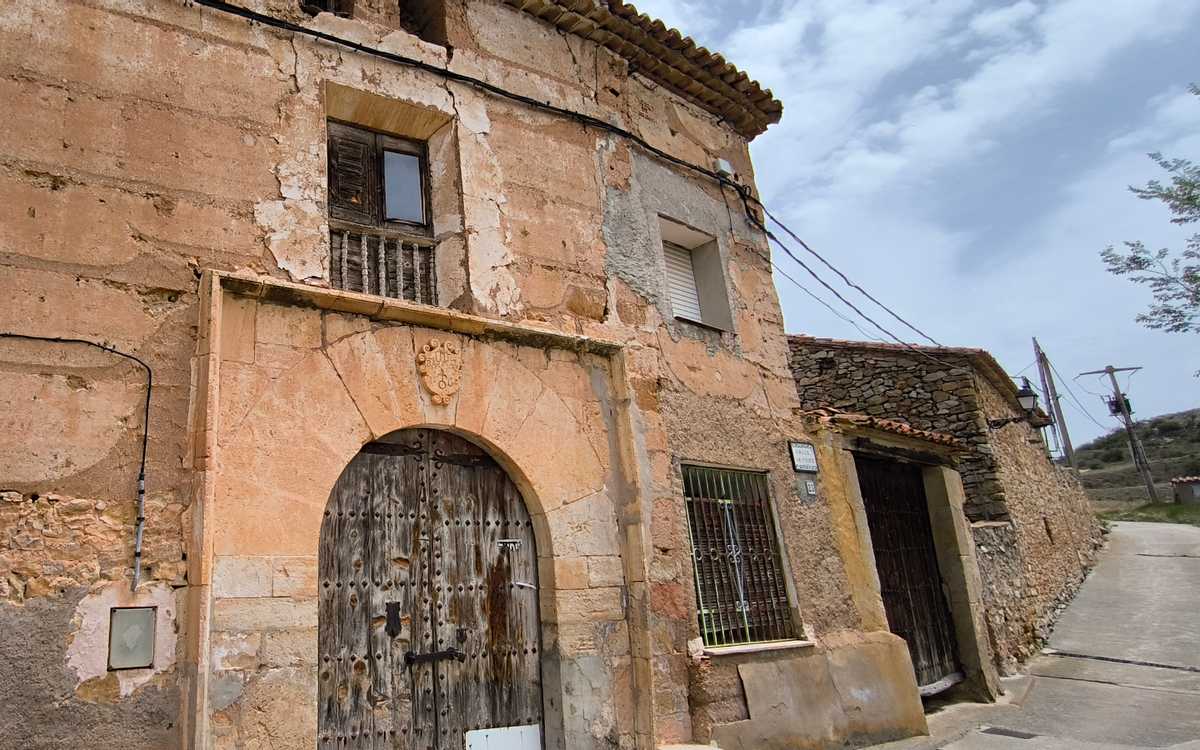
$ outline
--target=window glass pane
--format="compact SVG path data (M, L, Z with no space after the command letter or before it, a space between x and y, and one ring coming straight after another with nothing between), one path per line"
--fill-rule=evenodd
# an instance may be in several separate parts
M155 609L151 607L139 607L137 608L115 608L111 610L110 621L109 654L109 669L145 668L153 666L154 656L155 626Z
M386 219L425 224L421 168L421 161L418 156L392 151L384 151L384 164Z

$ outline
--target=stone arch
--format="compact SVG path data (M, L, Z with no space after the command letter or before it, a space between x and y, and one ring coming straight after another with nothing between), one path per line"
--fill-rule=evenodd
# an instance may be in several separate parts
M391 433L365 446L344 469L330 495L321 530L319 555L318 748L335 747L369 737L376 747L456 747L470 730L529 725L545 726L542 680L546 650L543 642L536 540L525 500L507 472L479 446L445 429L413 428Z
M425 339L455 335L404 326L386 326L350 335L301 357L284 373L238 405L240 394L222 394L222 419L236 423L220 440L221 469L216 496L218 515L223 519L214 538L215 554L309 554L318 535L325 501L343 467L369 442L397 430L418 427L445 429L480 445L509 473L525 498L535 525L540 556L551 559L557 551L548 516L559 508L604 491L609 462L603 435L589 436L563 398L520 361L516 346L456 336L465 361L461 388L448 405L435 405L416 371L415 352ZM252 508L244 502L247 497L257 498Z

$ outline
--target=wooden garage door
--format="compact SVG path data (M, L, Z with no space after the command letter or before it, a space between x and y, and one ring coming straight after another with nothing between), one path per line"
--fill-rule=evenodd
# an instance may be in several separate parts
M920 466L911 464L856 456L855 461L881 587L881 592L890 630L903 638L908 644L918 683L927 695L939 687L947 687L961 678L953 625L938 565Z
M531 522L522 497L503 469L478 447L454 435L434 430L405 430L366 446L344 471L331 494L321 531L320 556L318 732L320 748L381 748L411 750L463 750L466 732L501 727L534 727L523 735L540 737L542 710L536 553Z

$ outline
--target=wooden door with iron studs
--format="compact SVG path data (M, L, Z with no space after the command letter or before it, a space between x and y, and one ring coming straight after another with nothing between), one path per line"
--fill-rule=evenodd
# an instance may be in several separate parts
M415 429L398 432L367 445L347 466L331 493L321 531L319 606L318 747L381 750L471 750L487 746L529 750L541 749L542 700L540 666L541 651L536 556L532 524L521 494L507 474L486 452L463 438L439 430Z

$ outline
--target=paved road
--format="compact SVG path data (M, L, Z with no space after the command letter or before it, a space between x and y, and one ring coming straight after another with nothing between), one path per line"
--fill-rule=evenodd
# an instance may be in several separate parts
M966 706L929 719L934 737L910 746L951 750L1124 750L1128 748L1164 748L1200 750L1200 528L1173 524L1117 523L1094 571L1059 621L1045 653L1029 664L1029 677L1012 683L1016 697L1013 704L990 707ZM910 750L904 743L891 743L887 750Z

